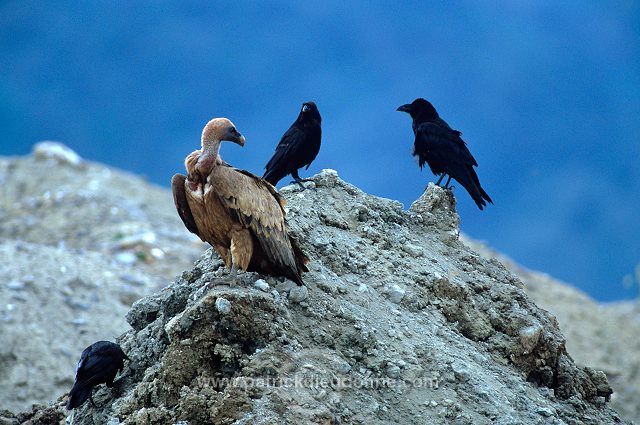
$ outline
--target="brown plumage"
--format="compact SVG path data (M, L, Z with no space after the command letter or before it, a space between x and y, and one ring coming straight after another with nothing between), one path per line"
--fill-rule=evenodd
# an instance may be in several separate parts
M221 141L230 141L243 146L246 140L236 129L232 122L225 118L216 118L207 123L202 134L202 148L186 156L185 165L188 175L177 174L172 177L172 190L177 211L188 230L213 246L228 267L271 275L284 276L302 285L301 273L307 271L305 264L309 261L295 241L288 233L285 221L285 201L271 184L247 171L237 169L225 163L218 154Z

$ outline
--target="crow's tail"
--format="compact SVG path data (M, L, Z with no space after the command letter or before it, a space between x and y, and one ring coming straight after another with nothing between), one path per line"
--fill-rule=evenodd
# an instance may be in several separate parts
M485 191L481 188L477 174L471 165L464 167L458 167L458 169L452 171L450 175L464 187L472 198L481 211L487 205L486 201L493 203L491 199Z
M76 383L70 391L69 396L67 403L67 409L70 410L78 407L81 405L90 397L93 387L89 385L79 385Z

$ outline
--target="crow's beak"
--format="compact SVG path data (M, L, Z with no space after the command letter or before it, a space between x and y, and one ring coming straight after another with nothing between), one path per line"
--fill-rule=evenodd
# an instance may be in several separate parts
M406 112L406 113L410 113L412 109L410 104L406 104L397 108L397 111Z

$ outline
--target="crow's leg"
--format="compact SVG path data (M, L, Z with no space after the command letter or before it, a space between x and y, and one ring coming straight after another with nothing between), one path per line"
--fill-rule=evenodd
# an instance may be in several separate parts
M440 184L446 174L444 173L442 173L439 178L435 184L438 186L440 186Z
M449 189L449 184L451 180L451 176L449 176L448 179L443 188L445 189Z
M306 188L302 183L304 182L311 181L311 179L301 179L298 174L298 170L294 170L291 174L291 176L295 179L290 183L296 183L300 186L302 190L305 190Z

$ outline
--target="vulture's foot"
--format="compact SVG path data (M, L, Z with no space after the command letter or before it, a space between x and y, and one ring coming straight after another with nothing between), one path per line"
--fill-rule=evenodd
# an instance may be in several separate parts
M229 275L229 277L230 281L236 284L240 284L242 281L242 277L246 274L245 270L242 269L235 265L232 265Z

